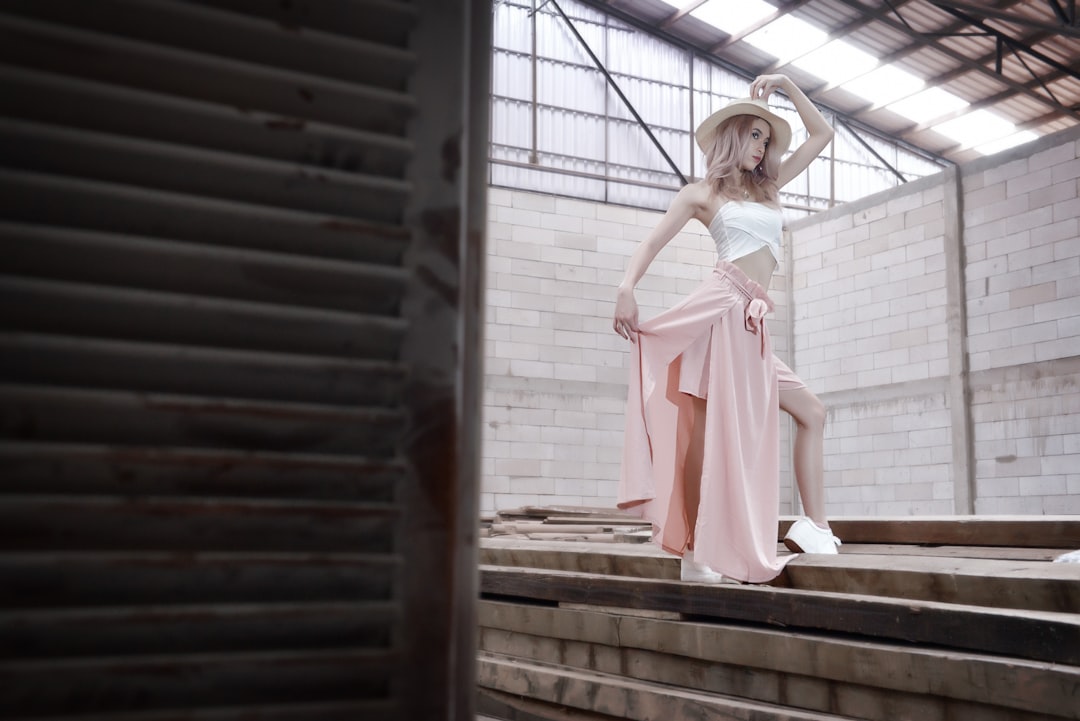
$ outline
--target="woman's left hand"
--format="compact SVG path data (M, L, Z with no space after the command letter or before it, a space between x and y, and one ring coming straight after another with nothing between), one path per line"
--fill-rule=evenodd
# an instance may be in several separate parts
M782 87L784 83L789 81L788 77L783 74L770 74L758 76L751 84L750 89L750 95L751 99L759 99L766 100L771 93Z

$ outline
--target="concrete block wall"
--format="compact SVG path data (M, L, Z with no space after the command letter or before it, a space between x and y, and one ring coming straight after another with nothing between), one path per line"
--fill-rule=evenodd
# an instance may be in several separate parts
M1078 228L1079 128L792 223L794 367L820 395L829 411L825 458L828 509L831 514L1080 513L1080 321L1080 234Z
M828 512L835 515L936 514L952 512L950 421L948 397L948 334L946 322L945 203L942 176L935 176L793 223L792 232L795 369L828 407L825 455Z
M660 213L493 187L489 191L489 213L483 464L480 510L484 513L526 505L583 505L614 508L621 461L629 345L611 327L615 291L631 253L660 219ZM636 290L642 319L652 317L692 292L711 271L715 263L715 247L705 228L693 221L658 256ZM773 285L777 310L768 323L778 355L789 361L786 263L782 263ZM790 474L785 466L781 481L783 498L790 497ZM782 435L783 459L789 455L786 433Z
M964 246L967 259L966 287L971 381L976 511L983 513L1080 513L1080 219L1080 131L1047 138L1032 153L1006 155L991 164L986 159L963 169Z
M1080 127L788 224L788 256L769 289L778 307L769 324L777 351L824 401L829 413L825 454L828 511L835 515L896 515L966 513L1080 513L1080 132ZM611 331L614 291L632 251L659 219L659 213L493 187L490 193L482 512L531 504L613 505L619 471L626 386L627 345ZM694 223L662 252L637 290L643 319L651 316L689 294L711 270L716 255L706 230ZM781 513L798 511L790 473L789 423L782 423Z

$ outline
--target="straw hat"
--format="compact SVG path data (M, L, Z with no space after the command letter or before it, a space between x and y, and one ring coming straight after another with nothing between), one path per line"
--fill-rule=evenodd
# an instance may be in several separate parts
M792 135L790 124L784 119L770 110L765 100L744 98L733 101L725 107L709 116L700 124L695 133L697 143L703 152L707 152L707 146L711 144L713 134L722 122L733 116L742 115L754 115L767 121L771 128L771 136L770 145L778 148L781 154L787 151L791 141Z

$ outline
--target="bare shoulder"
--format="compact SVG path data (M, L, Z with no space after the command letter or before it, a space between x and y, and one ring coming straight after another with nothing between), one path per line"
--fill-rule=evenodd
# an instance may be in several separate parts
M706 181L702 180L684 185L672 202L673 206L679 203L692 216L699 219L705 216L713 203L712 193L711 189Z
M707 227L715 214L718 206L718 199L712 188L706 180L700 180L683 187L679 194L686 193L685 201L690 207L691 215Z

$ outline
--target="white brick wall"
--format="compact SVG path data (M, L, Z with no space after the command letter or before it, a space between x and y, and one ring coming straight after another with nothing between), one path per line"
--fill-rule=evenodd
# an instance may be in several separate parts
M941 175L793 224L795 368L812 388L819 389L828 411L825 451L827 511L835 515L946 513L953 511L953 487L951 470L950 417L944 383L934 381L948 374L948 335L946 327L946 279L944 245L944 202ZM893 391L898 383L907 389L902 392Z
M931 378L947 372L947 339L939 330L945 320L945 285L941 186L922 183L923 190L899 197L883 198L879 203L827 220L817 228L803 220L793 237L795 304L795 359L800 373L811 387L827 392Z
M562 504L614 506L619 472L627 378L627 344L611 328L615 291L631 253L659 220L660 213L494 188L489 189L489 230L483 468L481 512L531 504ZM659 254L635 292L643 319L672 306L695 289L715 265L715 247L705 228L693 222ZM778 354L787 357L786 282L783 266L774 279L772 296L778 308L769 325ZM791 495L787 468L782 477L783 498Z
M950 416L943 393L922 397L915 396L876 402L850 401L831 404L825 452L826 500L829 512L834 515L917 514L952 513L953 498L949 436Z
M965 339L950 337L949 276L946 260L947 201L958 192L941 174L791 223L792 274L783 263L770 291L778 310L770 325L777 350L824 400L829 411L825 461L828 511L835 515L953 513L958 484L966 484L953 465L956 415L950 407L950 348L959 349ZM484 469L481 504L484 512L526 504L613 505L619 469L626 385L626 344L611 331L614 291L630 254L660 218L658 213L502 189L490 189ZM970 457L974 460L975 511L981 513L1080 513L1080 128L961 167L961 234L970 395ZM716 253L705 229L694 224L663 251L639 286L637 297L645 319L685 298L712 269ZM793 511L787 423L783 424L781 512ZM789 306L792 313L793 352L789 353Z
M999 164L982 164L963 173L965 236L965 251L970 262L966 282L970 361L973 383L972 409L977 513L1080 513L1080 281L1080 141L1060 137L1034 153Z
M957 479L953 462L953 418L949 406L949 348L959 348L963 339L949 336L945 228L954 220L945 216L944 194L958 192L941 174L793 223L795 367L812 386L821 388L829 414L826 447L827 498L829 513L952 513ZM961 167L963 267L976 513L1080 513L1080 266L1079 130L992 157Z

